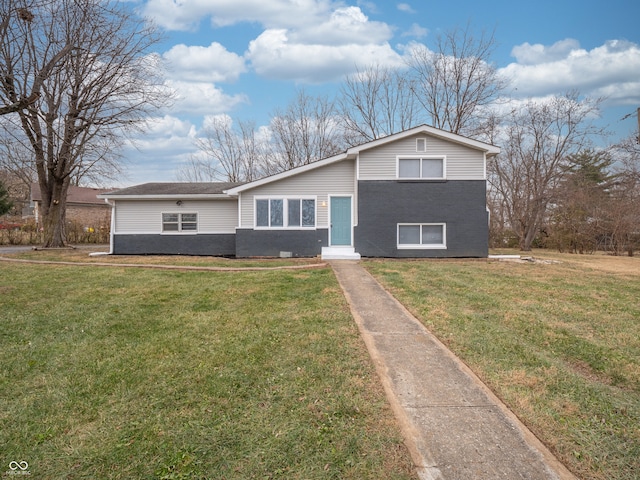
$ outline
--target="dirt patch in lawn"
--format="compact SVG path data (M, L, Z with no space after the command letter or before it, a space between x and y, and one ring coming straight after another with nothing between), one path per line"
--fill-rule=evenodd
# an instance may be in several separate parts
M570 258L571 263L579 264L589 268L613 274L632 275L640 276L640 256L631 257L627 256L617 256L602 254L594 254L590 255L572 255Z
M544 261L559 262L567 264L571 264L582 267L612 274L623 275L640 276L640 254L632 257L626 256L615 256L607 253L599 252L592 254L572 254L562 253L552 250L535 249L531 252L522 252L518 250L500 250L492 253L498 254L519 255L523 258L533 259L538 263L544 263Z

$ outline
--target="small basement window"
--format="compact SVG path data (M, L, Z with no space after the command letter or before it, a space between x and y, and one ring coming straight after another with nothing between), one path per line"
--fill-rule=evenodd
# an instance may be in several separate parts
M446 249L446 224L442 223L431 223L427 224L398 224L397 239L397 247L400 249Z
M176 232L197 232L198 228L197 219L197 213L162 213L162 231L167 233Z

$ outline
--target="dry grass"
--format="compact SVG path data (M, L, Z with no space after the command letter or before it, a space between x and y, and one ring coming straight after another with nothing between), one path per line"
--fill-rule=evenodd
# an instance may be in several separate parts
M26 460L32 478L167 479L413 479L411 460L403 444L392 413L341 292L330 269L220 273L9 263L0 263L0 465ZM207 264L218 262L213 259L190 259ZM160 259L145 257L140 262Z
M597 480L632 480L640 477L640 258L599 255L573 255L535 250L531 255L540 262L467 260L367 261L364 265L438 337L469 365L556 454L579 478Z
M25 251L2 255L3 257L25 260L103 264L154 265L187 266L222 268L266 268L286 266L303 266L323 263L317 258L296 258L240 259L207 256L165 255L104 255L90 256L89 253L108 253L108 247L100 246L92 248L88 245L81 248L69 249L46 249Z

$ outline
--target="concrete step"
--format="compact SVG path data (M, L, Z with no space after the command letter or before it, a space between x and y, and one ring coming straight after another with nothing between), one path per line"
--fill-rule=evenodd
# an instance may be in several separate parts
M331 246L333 247L323 247L322 249L321 258L324 260L337 260L341 259L348 260L359 260L361 257L359 253L356 253L354 247Z

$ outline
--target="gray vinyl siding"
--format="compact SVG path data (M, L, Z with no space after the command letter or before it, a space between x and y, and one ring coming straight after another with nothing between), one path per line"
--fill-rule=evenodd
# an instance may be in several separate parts
M237 222L237 199L203 200L187 200L183 200L179 207L174 200L116 200L115 234L160 234L162 230L162 213L179 212L198 214L198 234L217 233L234 233Z
M484 152L438 138L420 134L383 145L361 152L359 156L358 180L396 180L396 157L405 155L410 156L422 155L433 156L446 156L446 179L451 180L485 180L485 159ZM427 147L425 152L416 152L416 138L426 138Z
M316 228L328 226L328 206L322 207L322 203L329 204L328 195L347 195L355 193L355 165L353 160L345 160L315 169L245 191L240 194L240 205L241 211L240 228L254 228L254 197L259 196L274 196L293 197L297 195L315 197L317 214L316 221Z

